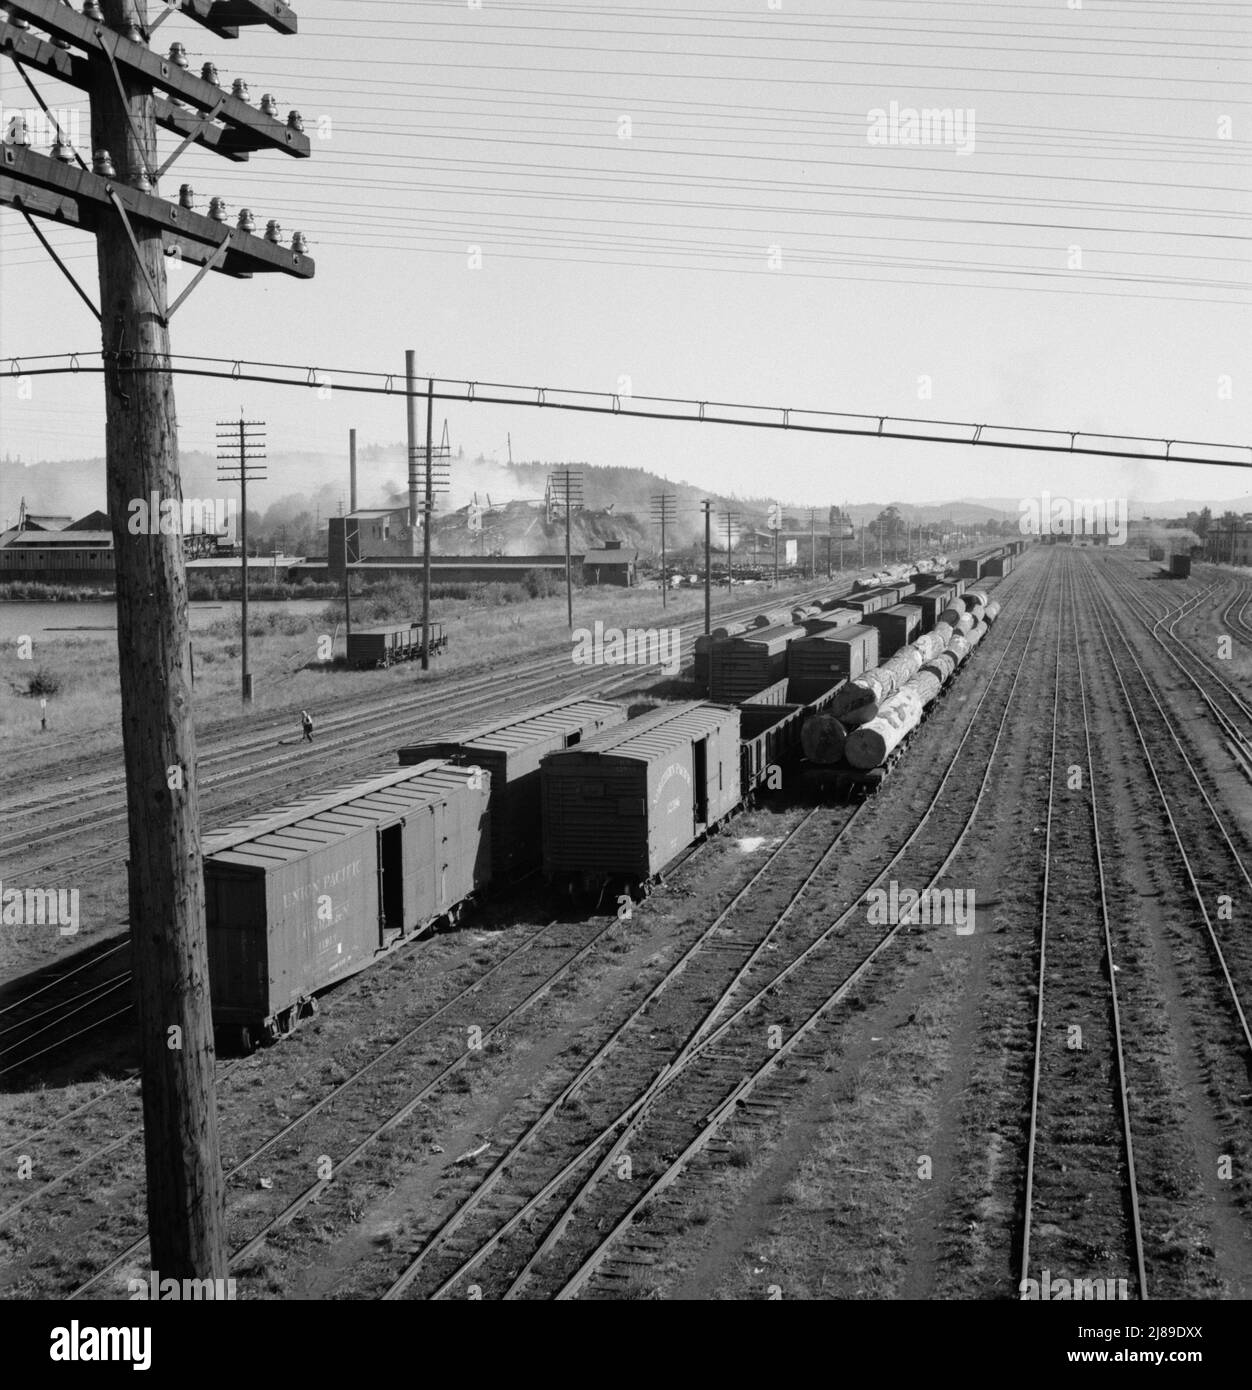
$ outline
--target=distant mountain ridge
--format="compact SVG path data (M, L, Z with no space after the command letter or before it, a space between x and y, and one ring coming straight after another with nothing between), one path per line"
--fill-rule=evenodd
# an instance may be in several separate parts
M586 508L621 518L623 538L634 538L649 525L653 496L664 491L675 497L674 545L687 545L703 535L702 501L713 500L715 534L727 511L738 513L738 521L763 527L770 501L780 500L789 521L807 526L808 508L785 500L716 493L689 483L667 479L643 467L599 466L571 461L569 467L582 467ZM345 453L272 452L266 480L250 489L249 508L279 524L303 510L324 519L348 505L348 465ZM11 526L23 496L30 512L79 516L105 506L105 465L102 457L25 465L7 456L0 460L0 493L5 503L0 522ZM565 461L509 463L454 455L451 461L451 491L438 505L445 514L465 507L473 498L499 506L509 502L542 500L548 476ZM857 526L870 523L890 504L910 523L949 521L961 527L1017 519L1022 498L964 498L938 503L882 502L848 504L843 510ZM403 444L363 446L358 455L358 505L387 506L407 496L407 463ZM1229 501L1176 500L1165 503L1129 502L1129 517L1181 518L1208 505L1214 514L1252 511L1252 494ZM215 459L207 453L186 449L180 457L184 496L216 497L222 494ZM826 521L819 509L819 528Z

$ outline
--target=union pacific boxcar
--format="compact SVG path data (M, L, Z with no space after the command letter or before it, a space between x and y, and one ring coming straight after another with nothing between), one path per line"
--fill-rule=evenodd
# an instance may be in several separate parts
M211 1001L215 1028L241 1051L294 1030L299 1019L314 1011L317 992L371 965L379 955L442 919L455 920L463 905L490 881L489 773L428 761L297 802L216 832L203 843Z
M740 718L738 709L697 702L686 702L655 710L572 749L544 757L541 766L545 876L553 883L594 891L613 881L630 890L647 885L693 842L732 813L740 801Z

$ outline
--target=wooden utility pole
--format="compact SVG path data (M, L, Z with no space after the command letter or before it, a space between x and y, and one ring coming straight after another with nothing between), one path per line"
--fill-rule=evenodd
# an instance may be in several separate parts
M102 333L106 360L106 455L108 512L114 541L121 710L129 835L128 896L142 1085L151 1266L164 1277L224 1277L227 1273L224 1233L224 1188L220 1163L214 1075L215 1056L209 989L185 568L180 535L130 535L127 522L132 499L154 496L182 503L172 376L166 372L127 372L127 367L166 361L170 350L163 241L160 232L138 224L133 247L122 220L104 221L96 235ZM157 159L153 98L138 84L123 81L125 99L106 64L97 64L91 96L92 146L111 152L120 182L133 185ZM146 23L146 0L104 0L105 22L115 30Z
M666 545L667 525L675 519L676 495L663 491L652 495L652 520L660 524L661 556L661 583L663 608L667 606L667 550Z
M167 515L183 516L168 321L200 279L197 275L171 306L167 301L166 256L235 275L274 270L307 278L314 272L302 245L280 248L277 222L264 240L193 212L190 195L172 208L155 184L191 141L235 156L266 147L307 157L309 142L296 125L283 123L148 47L154 28L179 10L225 37L235 37L241 24L265 23L282 32L295 32L295 17L281 0L235 0L229 22L201 0L164 5L150 25L147 0L102 0L86 14L53 0L7 0L0 21L0 49L15 61L88 92L91 104L91 148L86 159L61 135L57 159L6 144L0 203L96 234L99 310L63 261L56 263L100 321L104 362L107 497L115 560L121 712L129 835L128 898L141 1073L151 1268L163 1278L224 1278L227 1273L214 1077L215 1056L209 990L183 528L160 524ZM161 164L156 139L157 124L183 134L185 143ZM148 524L132 531L138 503L148 514Z
M240 488L241 591L241 694L244 705L252 702L253 686L248 657L249 564L247 518L247 484L249 480L258 481L265 477L263 438L264 422L241 419L237 422L218 421L218 481L237 481Z
M551 521L551 500L555 495L554 482L559 489L565 513L565 564L567 599L567 619L569 631L573 632L571 530L572 524L572 510L575 505L581 506L583 501L583 484L581 468L571 468L567 466L550 476L547 489L549 500L549 525Z
M701 504L704 515L704 556L705 560L704 605L704 635L711 635L711 530L712 502L706 498Z
M423 520L423 621L422 671L428 670L430 662L430 624L432 536L434 503L433 496L434 479L433 450L433 380L428 378L426 411L424 511Z
M733 589L733 526L741 514L736 510L724 513L726 525L727 545L727 575L728 593Z

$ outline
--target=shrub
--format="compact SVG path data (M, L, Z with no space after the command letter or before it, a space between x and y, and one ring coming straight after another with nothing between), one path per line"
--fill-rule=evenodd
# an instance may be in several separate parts
M53 696L60 692L64 683L64 677L58 673L46 667L40 667L28 677L28 692L30 696L35 697Z
M531 569L524 576L523 585L531 598L544 598L551 597L558 593L563 587L562 577L558 577L549 570Z

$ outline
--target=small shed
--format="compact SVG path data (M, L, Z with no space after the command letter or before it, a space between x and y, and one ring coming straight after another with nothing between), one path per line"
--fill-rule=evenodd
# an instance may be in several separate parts
M627 548L620 539L605 540L602 547L587 551L583 559L583 576L586 583L631 587L635 584L638 554L637 549Z

